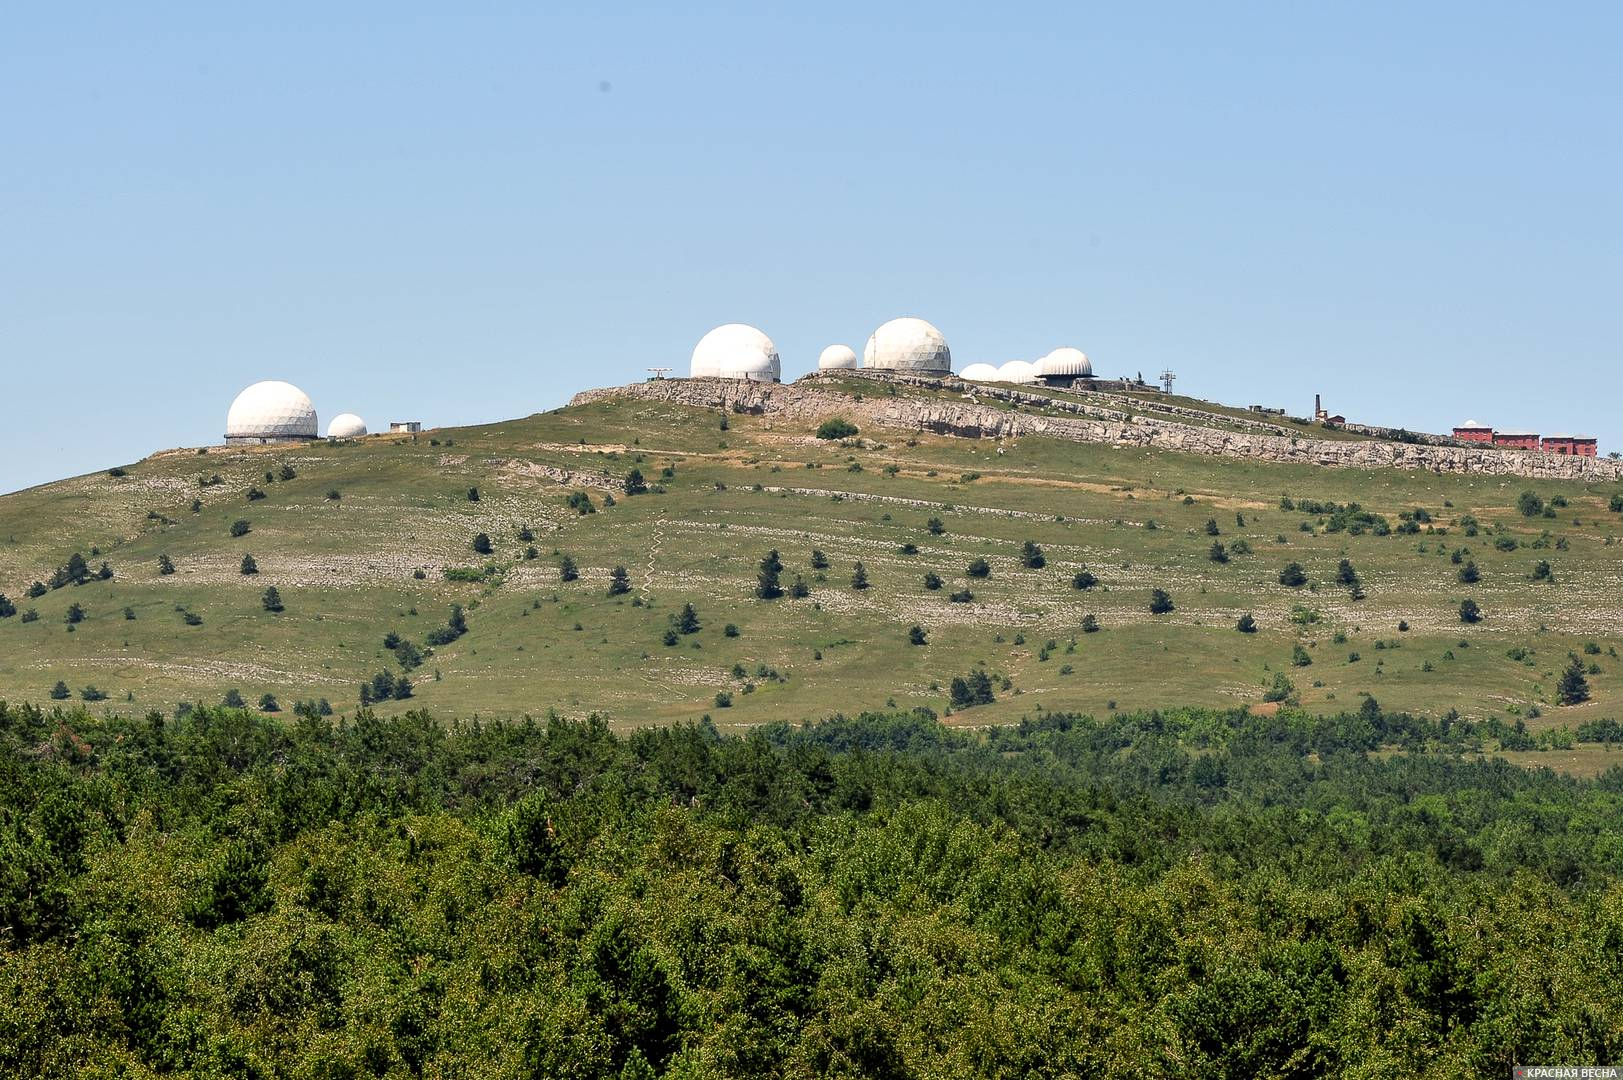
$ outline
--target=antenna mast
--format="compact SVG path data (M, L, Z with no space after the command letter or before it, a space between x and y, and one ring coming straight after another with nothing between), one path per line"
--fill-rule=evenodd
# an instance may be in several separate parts
M1160 375L1163 391L1168 394L1171 394L1174 381L1176 377L1174 372L1169 369L1163 371Z

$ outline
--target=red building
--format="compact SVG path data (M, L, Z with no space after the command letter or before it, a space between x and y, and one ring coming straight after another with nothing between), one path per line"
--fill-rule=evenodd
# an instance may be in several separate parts
M1542 448L1544 452L1564 455L1593 457L1598 455L1598 442L1594 437L1558 434L1545 436L1542 440Z
M1453 430L1453 437L1459 441L1490 443L1494 442L1494 433L1492 427L1473 420L1468 420L1462 424L1456 425Z
M1504 432L1494 431L1491 436L1492 444L1498 447L1536 451L1540 449L1540 437L1538 433L1518 432Z

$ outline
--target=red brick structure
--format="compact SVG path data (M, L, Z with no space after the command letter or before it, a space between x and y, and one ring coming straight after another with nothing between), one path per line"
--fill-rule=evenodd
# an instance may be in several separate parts
M1473 420L1468 420L1462 424L1456 425L1453 429L1453 438L1459 441L1489 443L1494 442L1494 433L1492 427Z
M1564 455L1593 457L1598 456L1598 445L1594 437L1557 434L1544 436L1541 447L1544 452Z
M1492 444L1496 447L1537 451L1540 449L1540 437L1538 433L1518 432L1505 432L1493 431L1491 437Z

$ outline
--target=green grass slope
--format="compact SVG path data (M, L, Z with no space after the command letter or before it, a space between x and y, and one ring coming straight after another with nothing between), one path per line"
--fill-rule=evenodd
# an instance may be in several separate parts
M460 603L470 629L413 669L414 703L466 714L601 713L617 724L658 723L710 713L721 726L807 718L883 705L947 707L950 681L982 667L993 676L996 703L955 712L953 722L996 725L1044 709L1260 704L1280 672L1307 709L1354 710L1367 692L1388 708L1524 720L1534 733L1617 714L1623 693L1623 519L1608 507L1618 485L1317 469L1029 438L1003 443L870 430L842 445L781 419L719 413L623 398L503 423L338 444L160 453L133 465L0 497L0 588L20 612L0 620L0 698L42 701L60 679L75 696L92 685L123 709L218 701L229 690L354 707L363 680L402 668L383 641L392 632L420 646ZM1388 519L1392 533L1334 531L1328 515L1281 509L1281 497L1357 504ZM770 548L781 552L786 589L800 574L810 596L755 599L757 564ZM1588 703L1558 708L1555 685L1572 652L1594 667ZM26 596L76 551L114 576ZM661 491L605 502L604 493L635 466ZM665 645L666 630L685 602L695 605L702 629ZM1557 504L1553 517L1520 514L1517 496L1528 489ZM1358 601L1334 578L1340 559L1351 560L1367 596ZM1477 584L1462 584L1451 554L1462 547L1481 572ZM1310 584L1292 589L1278 580L1287 562L1301 563ZM608 597L609 571L627 567L632 593ZM484 581L448 581L445 570L488 565ZM1021 566L1023 541L1042 546L1045 567ZM1172 613L1149 613L1152 588L1172 594ZM1222 564L1208 558L1213 541L1244 550ZM1458 607L1469 596L1486 619L1462 625ZM1415 534L1397 529L1416 507L1430 515ZM565 498L587 491L597 511L581 515ZM1090 591L1071 587L1084 566L1100 580ZM562 555L578 563L579 580L560 581ZM279 590L286 610L264 610L266 587ZM478 532L494 541L490 559L471 550ZM975 558L991 564L987 579L965 577ZM1259 632L1239 634L1235 620L1249 611ZM66 613L77 602L86 617L70 630ZM909 644L913 624L927 631L928 645ZM850 587L859 560L871 587ZM252 553L260 573L241 574L243 555ZM827 571L811 568L813 549L827 554ZM1532 577L1542 559L1554 580Z

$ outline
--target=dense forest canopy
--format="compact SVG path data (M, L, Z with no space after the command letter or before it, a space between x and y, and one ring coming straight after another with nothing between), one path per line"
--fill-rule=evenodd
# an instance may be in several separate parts
M1052 714L979 734L946 729L927 713L875 714L724 737L706 722L615 734L599 721L445 722L427 714L269 717L231 708L130 716L0 705L0 1072L11 1075L804 1077L1502 1075L1512 1062L1614 1061L1623 1055L1623 835L1623 772L1585 781L1450 754L1447 725L1383 713L1372 701L1354 715L1156 712L1097 718Z

